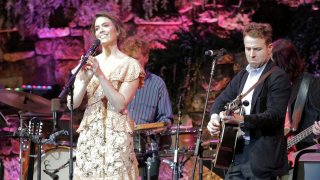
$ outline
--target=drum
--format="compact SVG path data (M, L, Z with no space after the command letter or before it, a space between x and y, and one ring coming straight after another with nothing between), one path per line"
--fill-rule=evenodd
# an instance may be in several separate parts
M140 160L144 161L144 157L146 153L147 149L148 140L146 135L142 133L139 133L135 132L134 135L134 149L137 159Z
M69 179L69 166L70 148L65 146L58 146L58 147L46 150L44 154L42 155L41 164L41 179L53 179L56 177L60 179ZM38 169L38 161L36 160L34 164L34 170L33 179L37 179ZM75 157L76 153L74 149L73 154L74 158L72 159L75 161ZM75 162L74 161L73 163L73 167L75 166Z
M189 156L182 158L180 155L179 162L183 163L181 170L181 177L179 177L179 180L188 180L192 179L193 167L195 159L195 157L191 157ZM166 180L170 180L172 179L172 175L173 167L172 168L173 162L173 157L162 157L161 160L159 172L159 179ZM203 175L202 179L205 180L224 180L221 177L213 172L205 166L203 166ZM194 179L197 180L199 179L199 162L197 162L197 164Z
M194 128L181 128L179 131L179 147L180 151L193 154L192 153L194 152L196 144L198 130ZM160 138L159 148L160 152L160 156L171 156L174 152L175 147L176 137L177 128L174 127L170 129L167 132L162 134Z

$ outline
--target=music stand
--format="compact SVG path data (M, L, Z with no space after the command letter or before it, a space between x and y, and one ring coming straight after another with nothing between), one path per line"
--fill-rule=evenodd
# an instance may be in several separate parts
M0 128L6 127L7 125L7 121L2 113L0 111Z

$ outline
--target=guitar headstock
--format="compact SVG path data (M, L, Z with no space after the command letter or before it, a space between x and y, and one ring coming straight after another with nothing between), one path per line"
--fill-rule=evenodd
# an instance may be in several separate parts
M224 106L225 110L227 116L232 116L234 112L235 113L241 115L245 114L244 113L244 109L243 104L241 100L242 96L240 95L238 96L232 101L228 103Z
M41 122L39 118L35 117L34 117L30 119L28 127L28 131L29 135L37 135L41 136L42 134L42 127L43 123Z

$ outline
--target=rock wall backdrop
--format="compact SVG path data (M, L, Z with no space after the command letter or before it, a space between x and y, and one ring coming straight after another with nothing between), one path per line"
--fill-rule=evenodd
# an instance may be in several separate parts
M212 59L204 58L204 51L209 49L216 50L224 48L228 51L228 55L223 56L216 68L208 104L209 108L215 98L238 70L247 64L244 56L241 31L244 25L252 21L270 23L274 29L274 39L283 38L291 39L297 47L301 56L307 63L307 71L320 76L320 21L319 0L191 0L61 0L1 0L0 5L0 88L15 89L40 95L50 100L58 96L66 82L70 71L78 63L79 59L91 45L89 26L96 12L107 11L120 17L124 24L129 36L138 36L150 42L152 50L150 56L149 69L163 78L168 86L174 112L178 111L178 100L182 97L183 120L185 124L191 123L195 126L200 126L211 69ZM19 173L17 143L15 139L1 137L0 155L5 165L5 179L17 179ZM17 110L4 103L0 103L0 110L6 115L16 114ZM10 123L10 127L4 128L0 132L13 132L17 130L17 119L13 118ZM50 88L39 89L37 85ZM76 115L76 122L82 117ZM81 114L81 110L75 113Z

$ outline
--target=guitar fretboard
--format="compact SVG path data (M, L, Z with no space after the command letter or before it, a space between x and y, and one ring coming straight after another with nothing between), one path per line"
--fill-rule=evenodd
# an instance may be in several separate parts
M299 142L303 139L305 138L312 133L312 127L314 126L311 126L309 127L296 135L291 139L288 141L287 145L287 149L291 148L293 146Z

